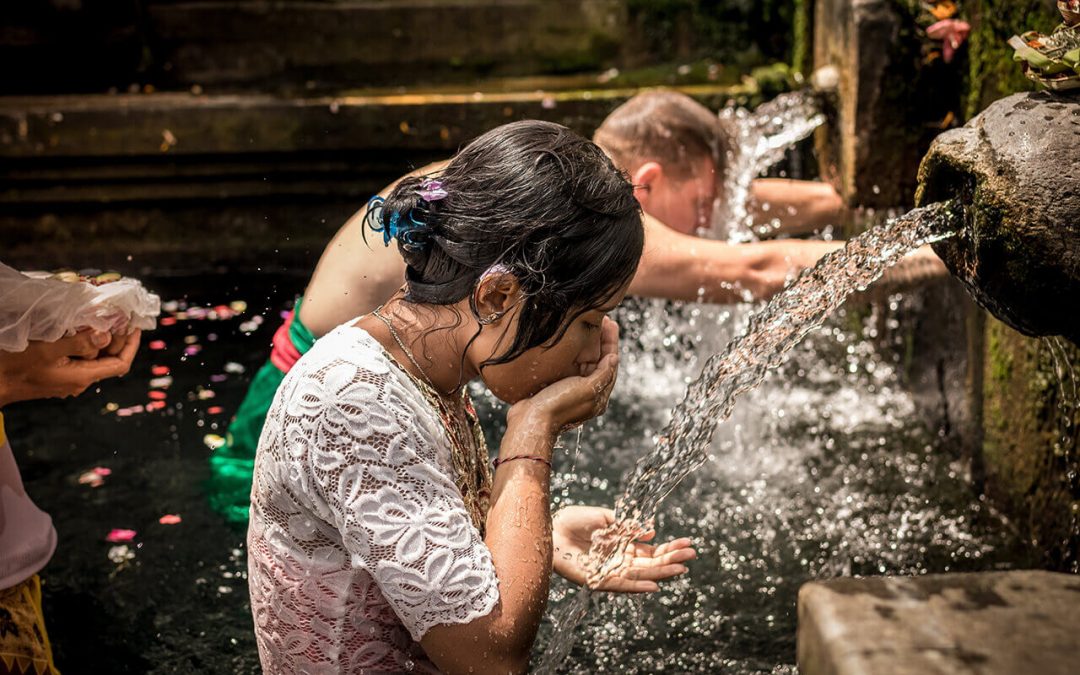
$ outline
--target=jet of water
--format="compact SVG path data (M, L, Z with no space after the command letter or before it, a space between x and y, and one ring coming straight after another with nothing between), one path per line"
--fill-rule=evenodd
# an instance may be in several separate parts
M744 108L728 107L719 112L720 123L728 130L731 142L726 158L725 177L717 202L712 229L706 233L710 238L725 239L734 243L756 240L751 215L749 211L751 186L754 180L770 167L782 160L787 149L808 136L826 120L820 111L817 96L810 91L798 91L780 95L750 112Z
M724 351L709 358L698 378L691 383L652 452L639 460L621 498L616 502L616 523L595 535L585 561L590 587L621 568L625 546L652 523L662 501L684 478L706 461L714 431L731 413L738 397L757 386L769 370L781 364L786 354L841 305L848 296L867 287L904 256L921 245L952 236L962 220L952 201L919 208L870 230L849 241L845 247L827 255L752 317L745 333L731 342ZM553 616L554 632L537 672L552 674L574 645L575 629L588 610L591 592L583 588Z

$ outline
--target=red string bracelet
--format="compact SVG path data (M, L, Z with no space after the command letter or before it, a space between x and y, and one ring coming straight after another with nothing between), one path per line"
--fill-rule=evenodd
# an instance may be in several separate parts
M543 457L530 455L520 455L516 456L512 456L504 459L497 458L492 461L493 471L501 465L508 462L521 459L539 462L545 464L550 470L552 467L551 461Z

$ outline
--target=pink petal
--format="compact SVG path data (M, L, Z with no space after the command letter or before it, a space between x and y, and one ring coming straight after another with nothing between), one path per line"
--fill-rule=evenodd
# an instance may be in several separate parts
M87 471L80 475L78 479L78 484L89 485L92 487L99 487L104 484L102 477L93 471Z
M179 524L182 520L180 516L175 514L166 514L159 518L159 523L165 525L172 525Z
M135 530L125 529L112 529L105 538L107 542L116 543L129 542L133 540L137 533Z

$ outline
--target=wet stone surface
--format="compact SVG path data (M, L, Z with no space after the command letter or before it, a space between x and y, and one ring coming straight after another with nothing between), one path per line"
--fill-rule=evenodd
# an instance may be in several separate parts
M1080 648L1080 578L1073 575L1040 571L1012 571L934 575L915 578L889 577L832 580L807 584L799 592L798 655L800 672L806 675L851 675L869 673L884 675L929 675L949 673L1009 674L1016 673L1064 674L1076 672L1075 656Z
M1080 291L1080 170L1077 159L1080 142L1080 99L1042 92L1034 94L1018 94L999 100L960 129L950 130L937 138L919 170L919 200L921 204L957 197L965 206L965 226L960 235L933 246L953 274L962 281L977 301L1006 323L1027 335L1061 335L1080 344L1080 313L1062 310L1061 298L1075 298Z

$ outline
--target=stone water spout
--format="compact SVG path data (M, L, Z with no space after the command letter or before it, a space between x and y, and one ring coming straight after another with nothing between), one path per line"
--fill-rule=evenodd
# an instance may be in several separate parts
M936 252L982 306L1019 331L1031 335L1061 335L1080 345L1080 97L1038 93L1016 94L996 102L962 128L951 130L938 137L921 163L916 201L919 205L956 197L964 206L964 228L957 236L933 244Z

